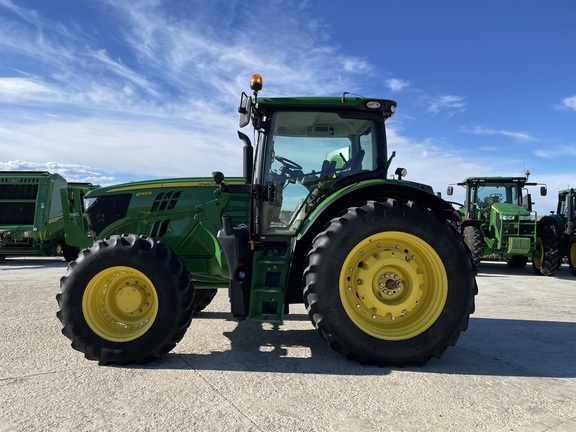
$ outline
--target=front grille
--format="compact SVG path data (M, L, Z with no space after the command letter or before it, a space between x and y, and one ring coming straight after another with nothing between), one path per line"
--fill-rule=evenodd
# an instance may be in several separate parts
M151 212L157 211L168 210L175 208L177 201L183 191L171 191L169 192L165 192L159 193L156 197L151 209Z
M127 212L132 195L130 194L118 194L120 195L101 196L87 209L86 216L89 228L93 235L97 236L108 226L118 220L126 217Z

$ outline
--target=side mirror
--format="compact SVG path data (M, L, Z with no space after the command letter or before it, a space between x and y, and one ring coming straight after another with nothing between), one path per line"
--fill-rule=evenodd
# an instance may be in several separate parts
M241 96L240 107L239 105L238 111L240 114L239 127L242 128L246 126L250 123L252 107L252 97L248 96L244 91Z
M448 196L452 196L453 194L453 186L448 186L447 190L447 194Z
M216 171L214 172L212 172L212 176L214 180L214 181L217 185L221 185L224 180L224 175L222 172Z
M541 186L540 190L541 196L546 196L547 194L547 187L545 186Z

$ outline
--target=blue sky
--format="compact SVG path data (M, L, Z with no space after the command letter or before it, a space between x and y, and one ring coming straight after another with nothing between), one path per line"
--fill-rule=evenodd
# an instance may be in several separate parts
M241 174L242 144L237 138L239 94L247 90L251 74L260 73L264 79L263 96L341 95L344 90L366 96L394 99L399 103L397 113L388 123L389 145L398 155L394 165L408 168L408 179L430 183L438 192L468 176L521 175L530 168L532 181L548 184L549 197L539 197L536 189L532 190L537 212L546 213L555 208L556 191L576 184L576 4L573 0L459 1L311 0L307 1L163 0L0 0L0 170L40 169L58 172L71 181L88 180L102 185L150 178L208 176L217 169L229 176Z

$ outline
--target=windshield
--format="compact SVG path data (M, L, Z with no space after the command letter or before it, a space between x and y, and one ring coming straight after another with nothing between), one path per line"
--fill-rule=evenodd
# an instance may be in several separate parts
M478 185L477 189L476 203L482 208L483 207L489 206L497 202L502 202L519 205L518 184L514 183L492 183L494 184Z
M304 217L315 205L325 192L331 188L339 179L364 171L372 171L378 167L376 144L375 122L371 120L341 117L338 113L322 112L279 112L274 115L272 119L263 173L263 183L272 193L268 194L269 200L264 202L262 211L264 233L291 234L297 229Z

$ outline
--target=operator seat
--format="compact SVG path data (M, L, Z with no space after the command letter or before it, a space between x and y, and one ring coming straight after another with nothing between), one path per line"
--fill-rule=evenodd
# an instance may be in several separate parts
M349 162L349 168L350 172L354 172L359 171L361 170L362 166L363 159L365 155L365 150L363 149L359 149L357 153L354 156Z
M334 160L330 161L328 160L324 160L321 168L319 180L320 182L328 180L332 178L336 175L336 161Z

